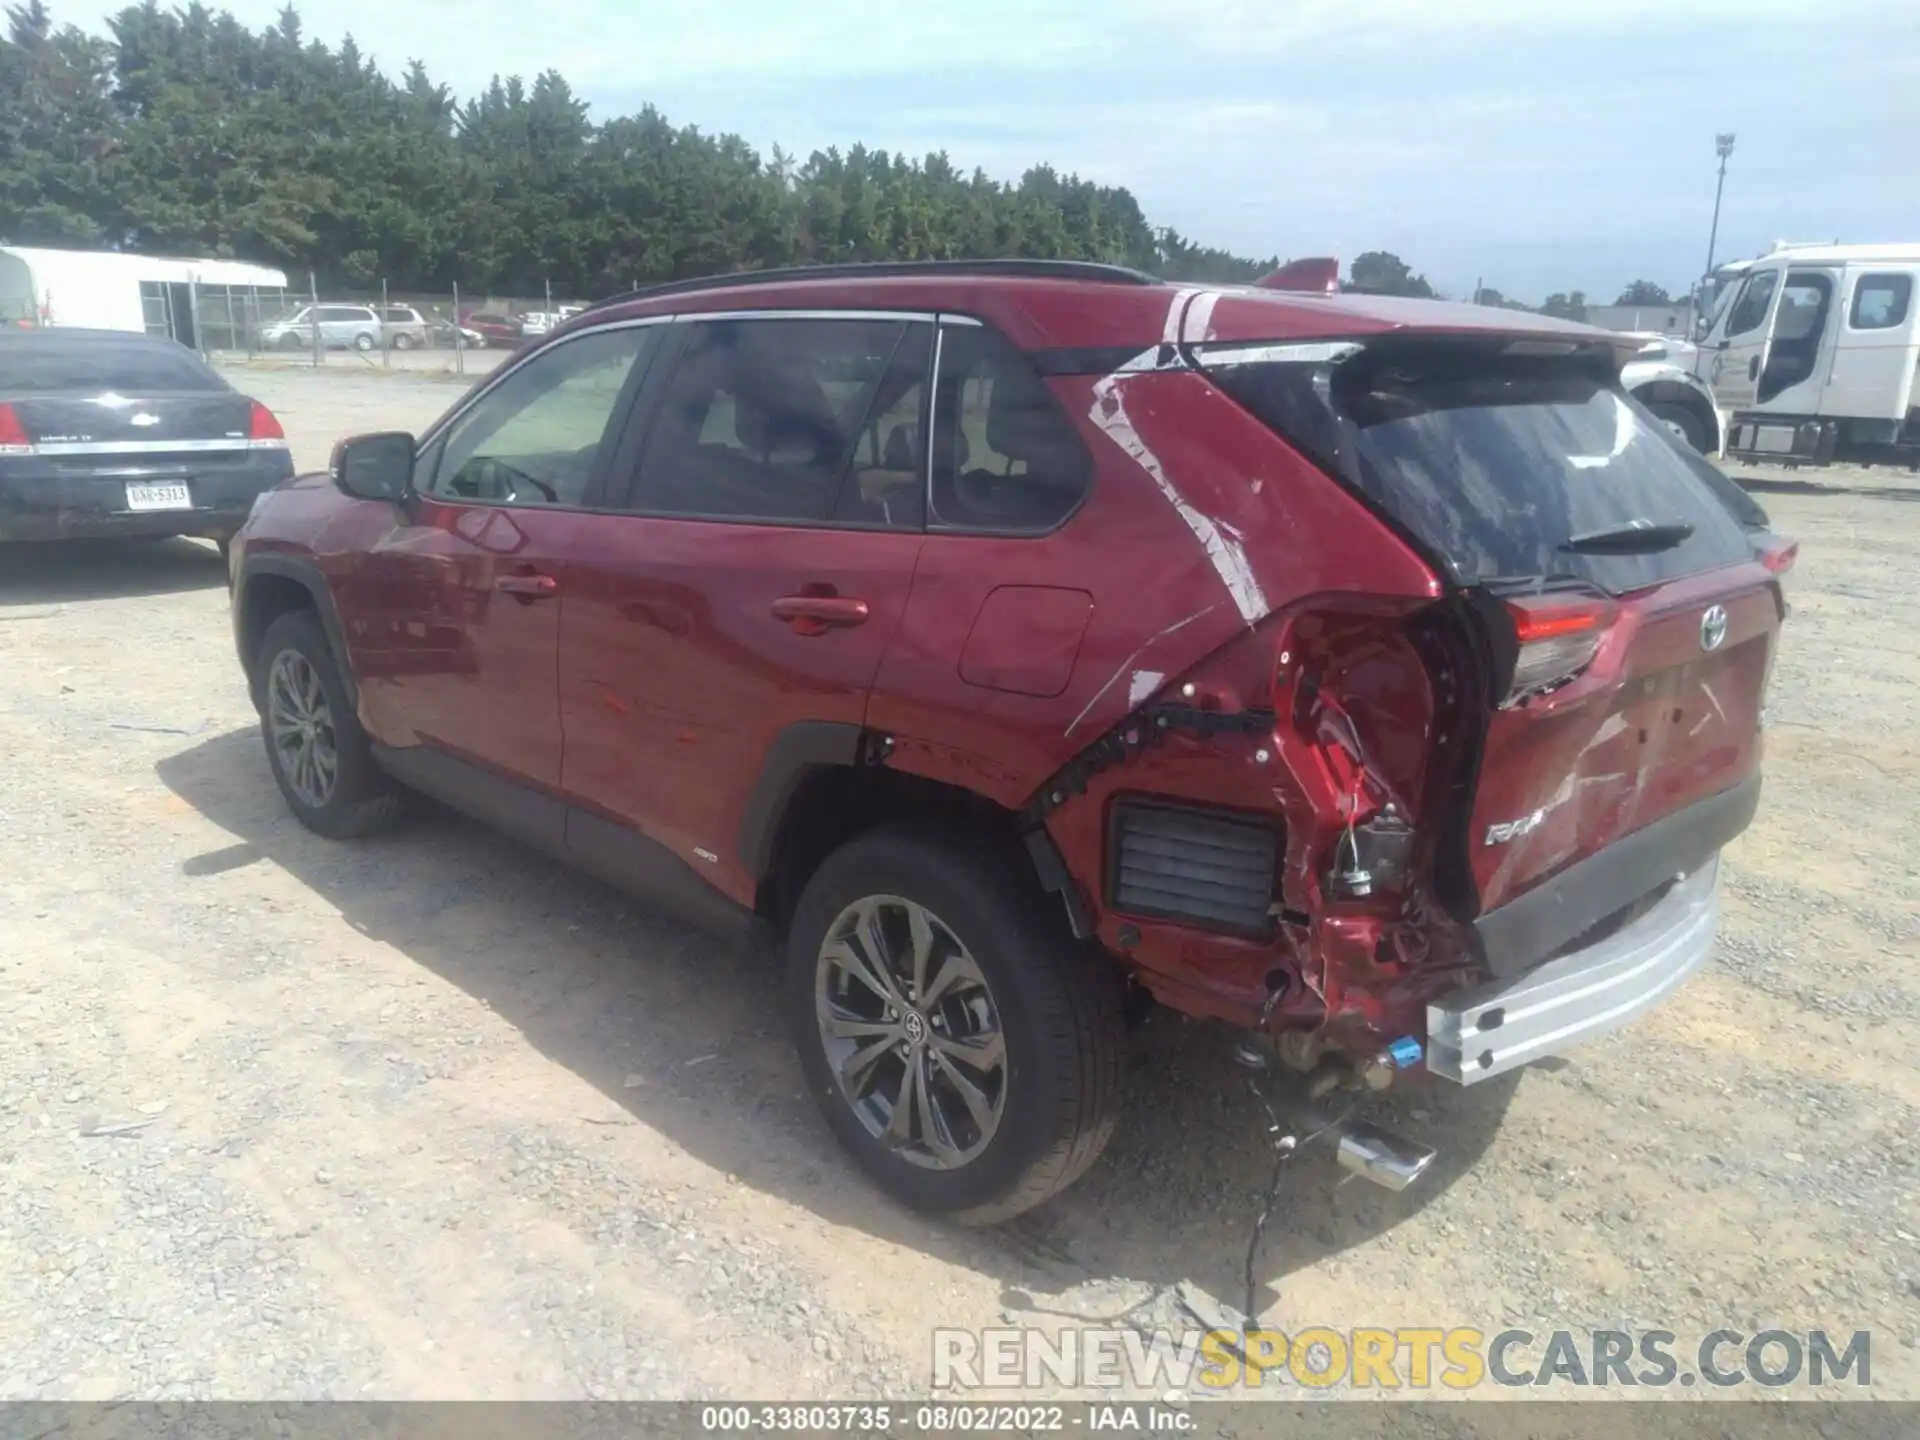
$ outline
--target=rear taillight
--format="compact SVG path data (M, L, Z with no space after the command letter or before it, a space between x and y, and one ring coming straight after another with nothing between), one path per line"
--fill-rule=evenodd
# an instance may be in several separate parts
M282 425L268 408L256 400L251 403L250 429L249 433L250 443L254 448L282 448L285 444L285 435Z
M33 446L14 408L7 403L0 403L0 454L17 455L31 453Z
M1756 555L1766 570L1782 576L1792 570L1797 560L1799 546L1797 542L1780 536L1770 534L1760 538L1756 543Z
M1616 613L1612 602L1596 597L1547 596L1514 598L1503 602L1518 644L1512 679L1501 707L1506 708L1567 683L1587 667L1596 656Z

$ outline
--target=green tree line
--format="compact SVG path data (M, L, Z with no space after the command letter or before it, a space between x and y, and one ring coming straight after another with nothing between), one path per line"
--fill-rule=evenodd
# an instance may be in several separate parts
M597 123L559 73L500 79L464 103L415 60L397 80L377 68L349 37L335 49L306 37L293 6L258 33L197 0L178 10L147 0L110 16L103 36L56 24L43 0L9 4L0 48L0 242L236 257L316 274L323 288L362 287L383 278L398 290L445 290L453 281L478 291L599 295L655 280L802 263L1013 256L1114 262L1187 281L1251 281L1280 263L1205 246L1148 221L1131 192L1037 165L1011 184L960 167L942 151L919 158L864 147L764 156L738 136L674 125L654 107ZM1350 265L1354 285L1382 293L1431 297L1436 289L1393 253L1369 250ZM1550 312L1584 315L1584 296L1552 296ZM1639 280L1622 296L1642 303L1660 288ZM1487 289L1483 302L1523 307Z
M261 33L197 2L175 11L148 0L110 17L104 37L57 25L42 0L10 5L0 51L0 238L17 243L231 256L317 273L323 285L356 285L383 277L397 287L443 289L450 283L531 294L549 279L558 290L592 294L701 273L811 262L1008 256L1109 261L1194 280L1248 281L1278 262L1239 257L1149 224L1131 193L1037 165L1011 185L960 168L943 152L917 159L857 145L796 159L775 148L767 158L739 137L675 125L655 108L597 123L559 73L498 80L464 104L415 60L397 80L380 71L348 37L337 49L307 38L291 5Z

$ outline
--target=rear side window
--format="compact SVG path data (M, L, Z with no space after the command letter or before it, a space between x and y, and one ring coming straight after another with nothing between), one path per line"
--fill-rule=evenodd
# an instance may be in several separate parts
M80 344L50 336L48 342L0 344L0 394L79 392L91 394L114 392L132 397L168 393L218 393L230 390L226 383L192 353L176 345L113 341Z
M1582 580L1615 595L1748 558L1751 549L1721 477L1618 390L1604 356L1514 354L1506 341L1420 338L1344 347L1339 359L1280 360L1210 365L1210 372L1228 393L1362 495L1448 568L1461 585L1536 578ZM1649 552L1627 539L1599 540L1645 526L1692 527L1683 540Z
M1091 483L1092 461L1076 430L1026 358L998 334L983 327L952 327L943 332L935 407L934 466L930 527L1001 533L1039 533L1054 528L1076 509Z
M1911 276L1903 274L1865 275L1856 284L1849 316L1849 326L1856 330L1890 329L1901 325L1907 318L1911 300L1913 282Z
M901 320L768 319L698 322L664 387L641 463L636 507L648 512L726 519L920 528L923 513L922 414L932 326Z

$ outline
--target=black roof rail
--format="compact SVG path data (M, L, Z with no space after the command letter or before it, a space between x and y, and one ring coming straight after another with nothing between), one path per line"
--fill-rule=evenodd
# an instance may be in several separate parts
M618 294L595 303L591 309L644 299L761 284L811 280L899 278L988 277L1055 279L1130 285L1156 285L1164 283L1159 277L1128 267L1097 262L1020 259L985 259L900 262L864 262L787 267L729 273L659 283Z

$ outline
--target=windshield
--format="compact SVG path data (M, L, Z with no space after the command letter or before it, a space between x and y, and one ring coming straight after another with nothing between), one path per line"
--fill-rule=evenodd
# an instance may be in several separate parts
M1342 361L1241 363L1212 367L1222 388L1367 498L1466 585L1530 579L1578 579L1616 595L1747 558L1751 549L1741 524L1755 524L1759 509L1621 392L1603 355L1512 354L1510 342L1421 338L1355 346ZM1643 547L1629 542L1592 553L1578 542L1595 536L1655 526Z
M0 394L80 393L90 395L113 392L134 396L184 392L221 392L229 387L194 355L171 345L128 341L77 344L50 338L48 342L0 346Z

